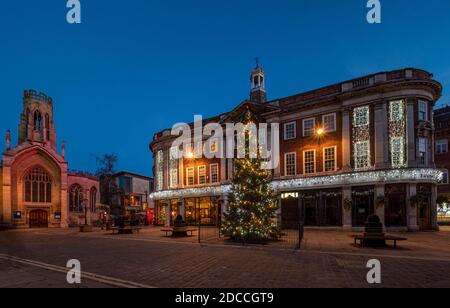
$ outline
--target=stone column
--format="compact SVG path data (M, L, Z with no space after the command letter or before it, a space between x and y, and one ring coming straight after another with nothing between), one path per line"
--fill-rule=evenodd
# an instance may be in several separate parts
M431 135L431 139L430 150L429 148L431 155L431 168L436 168L435 157L435 140L436 140L434 132L432 132ZM434 125L434 115L435 113L433 108L431 108L430 114L430 118Z
M419 226L417 214L417 205L413 205L410 201L411 197L415 196L417 193L417 184L413 183L415 184L409 184L407 188L407 201L406 199L407 207L407 218L408 230L411 231L417 231L419 230Z
M433 185L432 188L432 194L430 203L431 209L430 208L431 214L431 224L433 229L435 230L439 230L438 222L437 221L437 204L438 190L437 185Z
M183 218L184 221L186 219L185 214L186 214L185 199L181 199L181 205L179 209L179 213Z
M65 165L62 171L61 184L61 227L64 228L68 228L69 226L68 220L69 218L69 214L68 193L68 184L67 169L67 165Z
M342 125L342 152L343 150L342 157L342 166L344 171L346 172L351 171L351 153L352 151L350 139L351 140L350 116L350 110L346 108L343 112Z
M3 195L2 206L3 210L1 214L3 215L3 224L7 225L11 225L12 223L12 215L11 182L11 174L10 176L11 168L9 167L3 166L3 170L2 168L3 174ZM24 217L27 213L23 213Z
M280 128L281 130L281 121L279 117L275 117L277 118L270 119L267 124L268 124L268 136L267 142L271 144L270 151L272 156L272 160L274 160L274 157L282 155L281 154L280 148L275 146L275 142L278 138L279 143L282 139L284 137L280 135L281 133ZM278 164L274 166L273 173L275 179L280 178L281 176L281 157L278 157ZM276 136L276 132L272 131L272 124L278 124L279 126L278 136Z
M225 137L222 142L223 142L222 147L220 150L222 155L220 165L220 181L222 184L226 182L227 181L227 177L226 175L227 171L226 167L227 168L226 149L226 142Z
M375 198L374 202L375 210L375 215L377 215L380 219L385 229L385 206L387 205L380 207L378 205L378 198L382 198L385 197L385 185L376 185L375 188Z
M170 227L171 219L171 206L169 202L166 206L166 216L165 227Z
M178 169L178 188L184 188L184 160L182 157L180 160L179 158Z
M389 161L388 152L387 140L389 139L388 132L388 123L387 106L386 102L380 102L375 105L375 165L377 169L384 169L388 167Z
M412 99L408 99L407 102L407 141L408 163L408 167L417 167L417 149L416 145L415 126L415 106L416 102Z
M232 180L233 176L234 176L234 172L233 159L227 159L228 176L228 180Z
M220 181L222 184L226 182L227 179L226 176L227 161L226 158L221 158L220 169Z
M168 190L170 186L169 180L170 181L169 177L170 173L169 163L170 157L170 151L169 149L165 149L163 153L164 163L163 162L164 170L164 179L163 184L164 182L164 186L163 190Z
M345 207L345 202L343 202L347 199L352 199L352 191L350 187L344 187L342 193L342 215L343 231L352 231L352 210L347 210Z
M276 179L281 177L281 158L280 156L279 162L276 166L274 170L274 178Z

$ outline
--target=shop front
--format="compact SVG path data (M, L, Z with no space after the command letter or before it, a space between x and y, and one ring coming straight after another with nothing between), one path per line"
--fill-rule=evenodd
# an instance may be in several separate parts
M185 212L186 222L190 225L219 226L221 221L221 206L219 198L213 197L203 197L201 198L195 198L185 199L185 204L186 208Z
M417 204L416 204L419 227L421 231L426 231L434 229L432 215L433 215L432 210L431 203L432 205L432 199L433 189L432 185L424 184L419 184L417 187L417 196L420 198L417 198Z
M374 198L374 186L369 186L365 187L352 187L352 227L364 227L366 222L367 222L367 218L375 213Z
M386 185L385 190L385 200L386 198L385 207L385 223L386 227L407 227L407 186L403 184L397 185Z
M199 198L192 198L157 201L156 212L156 225L165 225L169 218L170 220L170 225L172 225L177 216L181 215L185 220L188 225L192 225L219 226L221 219L221 203L220 198L214 197L203 197Z
M293 229L298 228L299 222L304 222L305 226L310 227L337 227L342 226L342 192L339 188L338 190L305 191L292 193L286 193L282 194L281 202L282 222L282 229Z

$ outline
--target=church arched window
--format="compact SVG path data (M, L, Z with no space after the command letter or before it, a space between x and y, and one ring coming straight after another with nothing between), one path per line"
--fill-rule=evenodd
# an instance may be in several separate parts
M97 194L97 189L94 187L92 187L90 191L90 198L91 212L94 213L96 212Z
M76 212L81 213L84 211L83 206L83 200L84 198L83 189L79 184L75 184L70 187L69 192L69 211L72 212Z
M37 109L34 113L34 130L38 131L42 131L42 116L41 114Z
M25 202L30 203L51 203L52 198L52 185L51 178L47 172L41 167L37 167L28 172L24 178L24 182Z

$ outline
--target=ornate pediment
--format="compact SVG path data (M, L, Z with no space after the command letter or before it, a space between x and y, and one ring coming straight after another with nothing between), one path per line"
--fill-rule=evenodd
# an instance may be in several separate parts
M260 103L256 103L251 101L245 101L240 104L233 110L224 116L221 121L223 123L247 123L251 122L256 123L264 123L265 121L262 115L267 112L276 111L280 109L274 106Z

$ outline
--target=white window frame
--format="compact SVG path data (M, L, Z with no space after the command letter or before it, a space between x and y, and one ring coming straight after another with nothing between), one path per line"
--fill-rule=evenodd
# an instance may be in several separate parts
M302 135L304 138L313 137L315 132L316 126L316 119L314 118L307 118L302 121ZM312 134L308 135L306 133L305 126L305 122L308 122L311 121L313 122L313 125L311 129L307 129L309 130L307 131L312 130Z
M448 149L449 142L448 144L448 139L441 139L436 141L436 154L444 154L449 153L449 147ZM443 151L443 146L445 146L445 151Z
M358 128L368 126L370 125L370 107L368 106L362 106L354 109L353 114L354 122L353 124L355 128ZM367 116L367 121L365 122L357 123L359 122L358 119L357 114L361 109L361 111L363 110L366 112Z
M210 164L210 182L213 184L219 183L220 182L219 173L219 164L217 163L213 163L215 164ZM217 172L216 171L216 175L217 181L213 181L213 167L215 167Z
M364 141L356 142L354 146L355 165L355 170L364 170L369 168L371 164L370 158L371 160L370 149L370 141L366 140L368 141ZM360 156L357 150L358 148L358 144L367 144L367 150L366 154L367 156L367 165L365 166L358 166L359 156Z
M295 152L288 152L290 153L285 153L284 158L284 175L287 177L292 177L297 175L297 153ZM288 170L287 166L288 168L287 162L287 158L289 155L293 155L294 157L294 175L289 175L287 171Z
M307 150L303 151L303 174L306 175L316 174L317 171L316 164L317 159L316 154L316 150L314 149L312 150ZM310 173L307 173L306 170L306 153L308 153L309 152L314 152L313 157L314 171Z
M428 163L428 139L426 138L419 138L418 141L418 145L419 159L423 158L422 157L421 155L423 152L424 156L424 165L427 165ZM421 151L422 143L423 141L425 146L424 151ZM422 163L421 160L420 163Z
M186 185L189 186L194 186L195 184L195 168L193 167L187 167L186 170ZM192 184L190 184L190 181L189 181L191 177L190 178L190 173L192 173Z
M325 147L323 150L323 171L326 172L333 172L337 171L337 146L332 146L328 147ZM326 161L327 163L326 156L326 150L328 150L329 149L334 149L334 170L331 170L327 171L326 168Z
M203 185L207 184L207 170L206 165L201 165L197 167L198 177L198 181L199 185ZM201 177L202 175L201 176L200 170L202 169L205 171L202 174L205 173L204 174L204 181L202 184Z
M331 132L335 132L337 130L336 117L336 113L329 113L331 114L326 114L322 116L322 124L324 132L328 132L327 133ZM327 117L333 117L333 123L334 125L332 129L327 129L325 125L325 118Z
M418 103L418 117L419 121L429 121L429 117L428 102L423 100L419 100ZM425 108L424 113L424 119L421 118L422 110L421 112L421 107L423 107Z
M285 123L284 126L284 140L293 140L297 138L297 125L296 121L292 121L294 122ZM293 137L288 137L287 132L287 127L293 125Z

